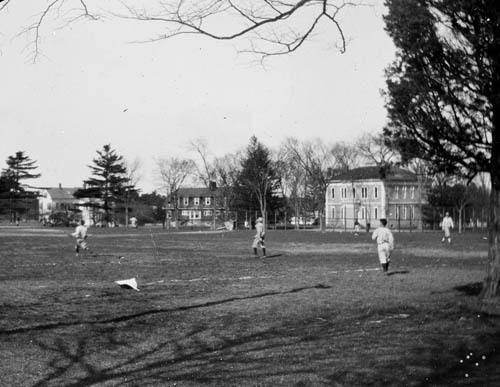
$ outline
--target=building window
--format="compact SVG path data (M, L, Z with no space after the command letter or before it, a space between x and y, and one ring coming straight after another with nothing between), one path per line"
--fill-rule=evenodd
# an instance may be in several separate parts
M204 212L204 216L211 216L212 214L212 210L205 210Z
M356 198L356 189L354 186L352 189L352 197L355 198Z
M341 210L341 217L344 221L346 218L346 214L345 207L342 207Z
M183 204L184 206L188 206L189 204L189 197L184 197L183 200Z
M374 187L374 198L378 198L378 187Z
M184 210L181 212L182 216L188 216L189 215L189 211L185 210Z
M361 197L363 198L367 198L368 196L368 188L366 187L362 187L361 190Z
M415 206L411 206L411 219L415 219Z
M335 207L331 207L331 219L335 219L335 214L336 216L335 211Z
M331 191L331 198L334 199L335 197L335 188L332 188Z
M211 197L205 197L205 205L210 205L211 203Z
M404 208L403 206L403 217L406 221L408 218L408 213L406 205Z
M407 197L407 188L405 185L403 188L402 186L402 191L403 199L406 199Z
M366 209L367 208L363 207L361 209L361 219L364 219L362 220L366 219Z
M198 206L200 203L200 199L199 197L195 197L194 200L194 205Z
M412 186L410 189L410 195L411 199L414 199L415 197L415 187Z
M374 219L378 219L378 209L376 206L374 209Z
M395 187L394 191L394 195L395 199L399 199L399 187L397 187L399 186Z
M396 212L395 210L396 214L396 219L398 219L399 221L400 217L400 207L398 206L395 208Z
M347 188L343 187L345 188L341 188L341 197L342 199L346 199L347 197Z

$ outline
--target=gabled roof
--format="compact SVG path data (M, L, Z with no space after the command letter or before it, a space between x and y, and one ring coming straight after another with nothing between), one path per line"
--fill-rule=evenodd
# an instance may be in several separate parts
M396 181L407 182L414 182L418 181L417 175L411 172L398 167L393 167L384 170L377 166L366 166L357 168L341 173L339 175L331 177L331 182L344 181L378 180L383 180L389 182Z
M211 197L218 194L219 189L217 188L213 191L208 188L204 187L206 188L179 188L177 192L177 196L180 197Z
M48 194L52 199L54 201L62 201L75 200L74 193L79 188L68 188L60 187L58 188L47 188L46 190Z

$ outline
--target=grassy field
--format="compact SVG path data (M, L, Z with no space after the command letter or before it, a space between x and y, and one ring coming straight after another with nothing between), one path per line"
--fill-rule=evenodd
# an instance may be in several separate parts
M368 235L310 231L269 231L267 239L268 259L254 259L250 246L254 231L169 233L159 229L92 229L89 243L98 256L75 257L72 240L67 236L71 229L0 227L0 385L8 387L27 386L346 386L500 386L500 317L478 313L475 305L487 264L487 243L480 234L456 235L452 246L441 244L439 233L395 233L396 247L388 276L379 270L375 247ZM120 288L114 281L135 277L141 291Z

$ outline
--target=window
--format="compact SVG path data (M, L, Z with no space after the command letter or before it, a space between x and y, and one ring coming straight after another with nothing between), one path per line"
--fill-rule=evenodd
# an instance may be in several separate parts
M366 209L367 208L363 207L361 209L361 219L366 219Z
M345 207L342 207L341 210L341 218L345 220L346 218L346 214Z
M356 198L356 189L354 186L352 189L352 194L353 196L351 197Z
M335 214L336 216L335 211L335 207L331 207L331 219L335 219Z
M184 197L183 200L183 204L184 206L188 206L189 204L189 199L188 197Z
M378 198L378 187L374 187L374 198Z
M362 187L361 190L361 197L363 198L367 198L368 196L368 188L366 187Z
M374 209L374 219L378 219L378 209L376 206Z
M410 189L410 195L411 199L414 199L415 197L415 188L413 185Z
M399 199L399 187L395 187L394 191L394 195L395 199Z
M211 210L205 210L204 212L204 216L211 216L213 213L213 211Z
M188 216L189 215L189 211L185 210L184 210L181 212L182 216Z
M211 197L205 197L205 205L210 205L211 203Z
M403 206L403 217L405 220L408 219L408 213L406 205L404 208Z
M195 197L194 200L194 205L198 206L200 203L200 199L199 197Z
M343 199L347 198L347 188L343 187L345 188L341 188L341 198Z
M404 199L408 198L407 197L407 187L405 186L403 187L402 188L402 194Z
M397 207L396 208L396 219L398 219L399 221L400 217L400 210L399 206Z
M335 188L332 188L331 191L331 198L334 199L335 197Z

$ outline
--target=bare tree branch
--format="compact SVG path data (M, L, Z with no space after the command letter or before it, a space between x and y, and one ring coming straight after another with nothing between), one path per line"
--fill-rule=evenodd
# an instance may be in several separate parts
M293 1L271 0L154 0L138 5L137 1L125 0L116 0L121 5L122 13L117 12L116 8L107 10L112 16L127 19L161 24L163 31L146 41L153 42L183 35L194 34L205 36L217 40L236 40L243 38L248 39L248 46L238 52L255 54L263 60L269 56L284 55L294 52L319 32L320 25L333 25L335 32L330 38L339 44L339 51L346 52L346 38L340 20L341 12L347 8L363 5L360 0L355 2L343 0L301 0ZM23 29L21 34L28 34L32 36L31 42L28 46L34 62L39 57L44 27L50 16L54 20L62 21L62 28L81 20L97 20L101 17L93 10L100 5L96 0L47 0L33 22ZM0 11L6 7L12 0L4 0L0 6Z

